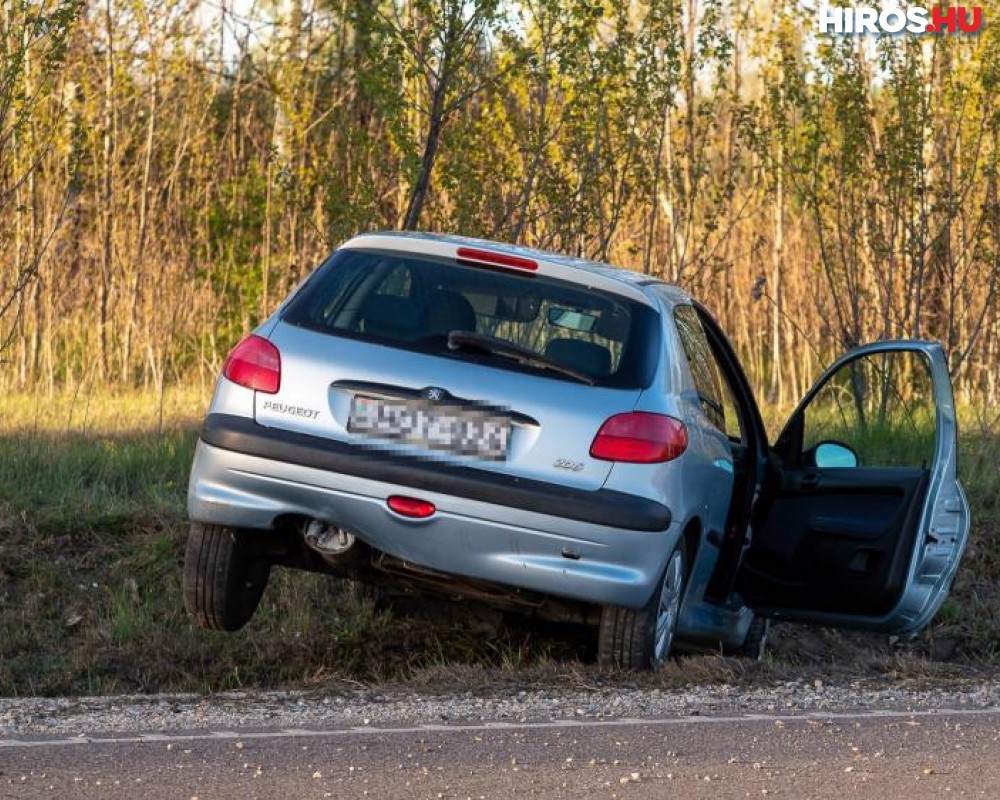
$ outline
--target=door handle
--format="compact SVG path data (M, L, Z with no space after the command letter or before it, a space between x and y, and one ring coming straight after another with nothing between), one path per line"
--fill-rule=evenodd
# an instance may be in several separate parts
M820 476L816 473L806 473L801 476L799 483L799 489L805 491L814 491L820 486Z

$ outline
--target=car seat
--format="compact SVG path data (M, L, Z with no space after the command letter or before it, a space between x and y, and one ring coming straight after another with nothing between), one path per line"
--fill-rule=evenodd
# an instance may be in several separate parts
M605 347L598 344L576 339L564 338L557 338L550 341L545 349L545 355L551 359L563 365L592 377L599 378L607 377L611 371L611 352Z

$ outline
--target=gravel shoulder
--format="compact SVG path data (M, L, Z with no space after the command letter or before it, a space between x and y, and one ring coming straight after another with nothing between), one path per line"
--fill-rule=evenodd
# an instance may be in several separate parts
M907 711L992 709L1000 707L1000 676L946 681L926 681L917 686L886 679L824 681L818 678L745 685L721 684L666 688L606 685L570 689L505 686L490 690L446 692L333 687L317 692L238 692L210 695L175 694L109 697L0 699L0 738L141 732L297 728L342 728L478 722L533 722L569 719L640 719L700 715L785 714L876 710Z

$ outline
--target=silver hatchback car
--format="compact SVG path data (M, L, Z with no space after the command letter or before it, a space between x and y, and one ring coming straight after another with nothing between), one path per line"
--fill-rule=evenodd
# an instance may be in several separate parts
M919 341L880 342L849 351L820 377L772 445L735 351L709 313L681 290L640 274L582 260L486 241L426 234L372 234L346 242L229 355L201 431L190 479L188 506L191 525L184 570L184 603L202 626L234 631L252 618L273 565L319 571L404 592L481 600L501 609L594 625L601 663L633 668L662 665L675 645L759 653L770 617L908 635L928 624L950 589L967 537L970 513L956 473L956 417L946 359L939 344Z

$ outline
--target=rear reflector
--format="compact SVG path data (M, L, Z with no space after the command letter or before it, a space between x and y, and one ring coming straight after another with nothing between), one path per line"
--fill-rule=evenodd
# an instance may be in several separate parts
M590 454L593 458L611 461L637 463L657 463L670 461L680 456L686 449L688 442L686 427L681 421L669 416L644 412L631 412L612 416L604 422L592 444Z
M403 516L420 519L429 517L435 513L436 509L435 505L430 502L403 496L390 496L387 501L388 507L395 512Z
M253 334L244 339L232 350L224 366L223 373L226 378L241 386L270 394L277 393L280 387L281 371L280 353L273 343Z
M518 256L465 247L458 247L457 252L457 259L473 264L480 264L532 271L538 270L538 263L534 260Z

